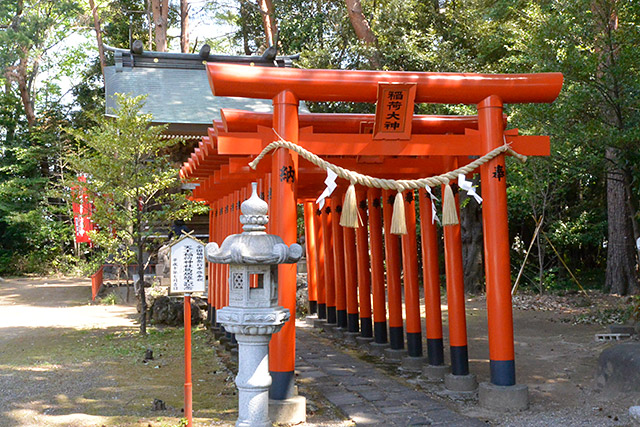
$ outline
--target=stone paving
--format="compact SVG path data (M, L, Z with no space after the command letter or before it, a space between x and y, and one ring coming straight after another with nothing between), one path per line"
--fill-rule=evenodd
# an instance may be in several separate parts
M441 403L385 373L374 365L340 350L340 342L326 338L317 330L305 325L303 320L296 325L297 341L297 354L296 369L299 379L320 391L326 398L359 426L424 426L428 425L467 426L486 426L485 422L458 414Z

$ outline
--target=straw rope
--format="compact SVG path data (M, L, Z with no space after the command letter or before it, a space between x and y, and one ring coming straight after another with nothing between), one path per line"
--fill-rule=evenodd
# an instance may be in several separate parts
M352 171L333 164L327 161L298 145L280 138L266 146L262 151L249 165L254 171L262 159L271 151L280 148L286 148L297 153L310 162L324 170L330 169L341 178L348 180L352 184L356 184L371 188L376 188L401 192L407 190L416 190L426 186L433 187L440 185L447 185L451 181L457 180L460 174L465 175L505 152L510 154L522 162L526 161L527 157L516 152L507 143L491 151L470 163L464 166L440 175L410 180L398 180L378 178Z

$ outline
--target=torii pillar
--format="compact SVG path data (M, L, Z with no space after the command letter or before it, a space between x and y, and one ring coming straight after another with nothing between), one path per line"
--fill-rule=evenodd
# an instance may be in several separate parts
M479 390L479 398L482 406L493 408L505 404L504 399L509 399L508 406L514 409L526 409L528 405L527 386L520 384L516 384L513 323L511 293L510 256L508 225L505 156L500 155L480 167L482 195L484 200L482 217L485 260L486 289L491 383L481 383ZM497 96L489 96L478 104L479 128L483 149L489 151L503 144L504 127L502 122L503 106L502 100ZM505 388L509 388L509 393L500 392Z
M270 419L274 422L298 423L306 421L306 398L296 395L295 380L295 324L296 302L296 264L279 264L278 269L278 294L279 304L294 314L285 324L281 331L273 335L270 345L269 369L272 379L270 391ZM277 221L271 221L271 233L281 237L288 246L297 242L297 220L296 187L298 176L298 155L288 150L277 150L272 157L271 178L272 198L269 204L272 210L277 210ZM297 144L299 131L298 114L299 99L291 91L283 90L273 98L273 128L284 139Z

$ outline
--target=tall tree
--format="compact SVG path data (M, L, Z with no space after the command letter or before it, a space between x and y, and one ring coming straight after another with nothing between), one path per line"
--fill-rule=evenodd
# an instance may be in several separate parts
M99 230L94 236L97 243L113 251L116 247L122 253L130 253L133 261L137 264L138 281L137 294L140 310L140 333L146 334L146 313L147 309L145 286L145 252L152 250L150 236L161 226L168 226L169 221L181 213L180 208L185 206L187 199L183 194L171 190L179 187L177 168L170 162L167 147L176 141L162 138L163 126L150 126L152 116L140 113L144 101L141 97L131 98L121 95L117 98L118 110L114 112L116 118L98 117L98 125L84 132L70 131L73 135L83 141L87 146L71 156L70 161L76 173L87 175L87 189L95 208L92 218Z
M168 24L169 2L168 0L151 0L151 5L154 24L154 28L155 50L159 52L165 52L167 49L167 36Z
M181 34L180 39L181 53L189 53L189 7L188 0L180 0L180 26Z
M345 2L348 12L349 17L356 35L359 39L372 49L373 47L373 52L370 56L371 65L376 69L380 68L380 61L377 49L377 39L368 22L363 12L362 5L360 0L345 0Z
M275 37L278 31L277 27L277 23L275 17L275 11L274 6L272 0L258 0L258 4L263 24L264 32L266 39L266 44L265 48L274 45L276 41Z

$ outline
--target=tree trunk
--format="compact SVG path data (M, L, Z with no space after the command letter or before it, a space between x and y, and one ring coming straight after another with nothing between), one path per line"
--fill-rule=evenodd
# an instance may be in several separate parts
M147 308L145 283L144 270L145 270L143 254L143 245L140 227L138 227L139 232L136 240L137 252L138 274L139 279L138 296L140 307L140 335L146 335L147 331Z
M102 40L101 27L99 18L96 6L94 0L89 0L90 7L92 12L96 34L96 36L99 52L99 57L103 79L105 78L105 70L106 64L104 48Z
M155 39L155 50L158 52L165 52L167 48L167 28L168 6L168 0L151 0L154 25Z
M15 75L18 86L20 96L27 120L28 126L31 127L35 124L36 119L34 107L32 100L31 93L29 89L29 81L27 73L27 58L25 52L25 56L21 57L18 65L15 71Z
M263 26L265 34L266 40L266 47L272 46L276 42L275 37L277 31L277 23L275 19L275 13L273 4L271 0L258 0L258 4L262 18Z
M242 34L244 54L247 55L253 55L249 43L249 34L248 23L249 17L247 0L241 0L240 3L241 30Z
M189 9L188 0L180 0L181 26L181 39L180 37L181 45L181 53L189 53L189 24L188 15Z
M360 0L345 0L349 17L355 32L358 39L370 46L375 48L377 44L377 39L363 13L361 2ZM379 69L381 64L376 51L369 59L374 68Z
M635 245L626 189L626 177L624 171L618 167L618 149L607 147L605 156L609 164L609 169L607 173L607 198L608 232L607 261L605 287L612 293L623 295L638 292L638 280L636 272Z
M470 293L481 293L484 281L483 258L482 212L481 207L472 197L467 202L465 207L461 211L461 227L462 255L464 276L465 292ZM461 204L464 200L470 198L465 194L460 194ZM477 175L474 180L474 185L477 180Z

